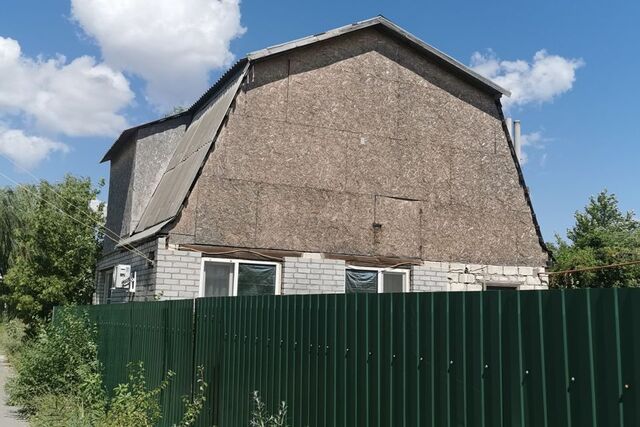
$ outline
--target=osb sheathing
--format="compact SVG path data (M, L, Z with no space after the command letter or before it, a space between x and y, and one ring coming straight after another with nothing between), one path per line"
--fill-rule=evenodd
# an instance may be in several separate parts
M254 63L221 132L176 226L182 230L193 229L192 243L361 255L413 257L427 260L541 266L548 260L541 246L494 98L377 30L368 29Z
M188 117L184 116L161 122L151 126L141 128L137 133L136 140L136 147L132 202L131 223L130 230L135 229L152 195L169 163L181 137L184 133Z
M119 236L128 236L130 231L131 209L133 180L133 172L135 169L135 157L136 151L135 138L131 137L129 143L124 145L114 156L111 160L111 164L109 186L109 197L107 207L106 227ZM105 238L103 245L103 253L109 253L114 249L115 245L113 239Z

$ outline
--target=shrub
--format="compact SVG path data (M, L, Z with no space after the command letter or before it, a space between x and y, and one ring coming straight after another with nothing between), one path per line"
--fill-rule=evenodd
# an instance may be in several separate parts
M34 427L91 427L99 425L105 420L104 405L98 405L94 407L87 407L80 396L48 394L38 398L35 404L35 412L29 419L30 425Z
M178 426L179 427L190 427L195 424L196 421L204 406L206 400L205 391L206 393L207 384L204 380L204 367L198 365L197 372L197 389L192 399L185 395L182 400L185 407L185 411L182 419Z
M129 372L128 377L128 382L117 386L114 391L114 396L105 417L105 421L100 425L114 427L150 427L156 425L161 418L161 408L159 402L159 398L162 391L166 389L175 373L168 371L166 378L158 387L149 390L146 383L144 366L142 362L135 362L128 365Z
M3 320L0 324L0 350L11 362L17 356L23 344L23 340L25 336L25 325L19 319L13 319L11 320Z
M72 396L82 408L98 408L104 405L105 397L100 372L100 366L97 355L96 330L89 321L85 313L77 314L70 310L61 310L54 321L41 328L35 337L26 343L14 361L16 374L7 385L10 403L20 406L25 413L33 415L41 401L51 402L51 399L43 397L51 395Z
M84 312L78 312L71 308L56 312L56 319L39 330L35 337L25 343L15 359L16 376L10 380L7 386L10 402L18 406L28 415L31 425L53 427L143 427L156 425L161 418L160 395L169 385L174 373L169 371L161 385L151 389L147 387L143 362L128 363L128 381L117 386L113 391L113 398L109 400L104 390L96 342L97 331ZM194 424L204 405L206 386L203 367L198 367L197 389L193 397L185 396L182 400L185 406L184 415L178 426L189 427ZM5 328L0 331L0 346L3 342L5 335L19 336Z
M254 403L254 410L251 414L252 418L250 422L250 427L286 427L287 407L286 402L281 402L277 414L270 414L260 396L258 391L254 391L252 395L252 399Z

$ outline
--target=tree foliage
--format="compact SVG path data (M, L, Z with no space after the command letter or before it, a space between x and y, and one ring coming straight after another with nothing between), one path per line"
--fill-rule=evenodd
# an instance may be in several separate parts
M9 196L5 215L13 225L7 237L2 237L6 242L2 254L8 253L7 266L0 289L3 300L10 314L19 317L31 326L48 315L54 306L69 303L84 304L89 302L94 289L94 270L101 247L101 238L98 230L103 221L103 205L93 210L89 204L99 194L99 189L94 187L89 179L78 178L68 175L61 182L53 184L43 181L36 185L22 185L12 190L4 190Z
M16 205L17 199L16 193L11 188L0 188L0 274L4 275L8 267L15 240L15 231L19 226L19 218L17 214L18 210Z
M556 242L549 245L554 254L555 261L552 271L561 271L622 263L640 259L640 223L635 217L633 212L621 212L616 196L604 190L590 200L584 210L575 213L575 225L567 231L567 241L556 235ZM628 266L613 268L552 276L551 286L562 287L627 287L640 285L640 266Z

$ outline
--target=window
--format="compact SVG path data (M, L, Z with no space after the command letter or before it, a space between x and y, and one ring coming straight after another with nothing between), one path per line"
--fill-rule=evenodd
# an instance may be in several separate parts
M487 283L485 286L485 290L487 291L504 290L518 290L518 286L517 284L505 283L506 284L498 283Z
M213 296L233 296L266 295L280 294L280 264L273 262L268 262L226 259L203 258L200 292L200 296L208 297Z
M103 304L107 303L110 297L111 290L112 286L113 272L113 268L108 269L99 271L98 281L98 285L96 288L96 296L98 304Z
M409 270L377 268L370 268L350 267L345 270L345 293L384 293L409 292Z

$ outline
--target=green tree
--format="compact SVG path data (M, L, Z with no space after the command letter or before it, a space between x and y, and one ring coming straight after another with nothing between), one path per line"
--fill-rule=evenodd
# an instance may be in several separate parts
M174 106L171 110L166 113L165 113L164 117L170 117L184 112L187 111L188 108L184 106L180 105L176 106Z
M44 180L36 185L23 185L15 188L11 206L15 213L17 226L12 233L12 247L7 270L0 288L3 301L11 314L20 318L30 326L47 317L55 305L74 303L83 304L90 302L94 287L94 270L101 248L101 236L98 231L104 217L104 205L92 210L90 203L99 194L99 188L95 188L90 180L67 175L60 183L52 184Z
M621 212L616 196L604 190L596 196L591 198L584 210L575 213L575 225L567 231L568 242L556 234L556 242L548 244L554 254L555 262L551 271L561 271L616 264L640 259L640 222L636 220L633 212ZM627 287L640 285L640 266L627 266L625 267L613 268L558 275L552 275L551 285L557 287Z
M18 226L18 220L14 206L16 197L14 191L8 188L0 188L0 275L4 275L6 272L8 267L9 261L14 244L15 230Z

